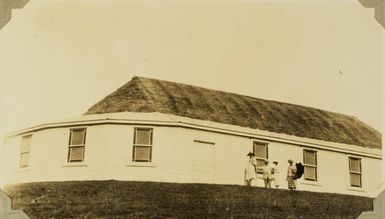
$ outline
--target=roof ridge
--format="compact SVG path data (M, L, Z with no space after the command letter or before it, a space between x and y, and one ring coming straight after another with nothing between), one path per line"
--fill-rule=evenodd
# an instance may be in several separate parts
M209 88L197 85L193 85L181 82L175 82L167 80L152 78L140 76L134 76L133 79L136 78L143 80L143 79L148 80L165 82L169 83L180 84L193 87L207 90L216 92L220 92L226 94L231 94L241 96L244 98L249 98L253 100L264 101L272 102L280 104L284 104L293 106L297 106L316 110L335 114L349 117L353 117L356 118L355 116L347 114L337 112L325 109L316 108L316 107L298 104L285 102L278 100L266 99L255 97L249 95L241 94L233 92L220 90ZM359 120L359 121L363 122L360 120Z

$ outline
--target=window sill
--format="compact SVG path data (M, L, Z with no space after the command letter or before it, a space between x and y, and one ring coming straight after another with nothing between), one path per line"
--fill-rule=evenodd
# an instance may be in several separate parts
M153 167L153 168L158 166L153 163L148 163L142 162L144 163L138 162L136 163L130 163L125 166L130 167Z
M366 193L367 191L362 188L358 187L350 187L346 190L350 191L361 192Z
M302 182L300 183L304 185L308 185L322 187L322 185L317 181L306 181L308 180Z
M88 165L84 163L79 162L77 163L67 163L61 166L64 167L84 167L88 166Z
M30 171L30 167L22 167L24 168L20 168L15 172L25 172Z

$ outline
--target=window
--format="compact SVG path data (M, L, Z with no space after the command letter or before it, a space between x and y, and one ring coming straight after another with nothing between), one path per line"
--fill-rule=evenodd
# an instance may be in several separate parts
M256 162L257 160L257 171L258 173L262 173L262 172L258 167L260 167L264 166L264 161L268 159L268 148L266 143L254 142L253 143L253 153L255 154Z
M303 151L304 169L304 179L306 180L317 181L317 152L315 151L309 150L305 150Z
M152 156L152 145L153 129L151 128L135 128L134 131L134 137L133 154L132 161L137 162L151 162Z
M71 129L70 132L69 144L68 157L68 162L83 162L84 160L85 143L86 135L86 128L77 128L75 129Z
M23 136L22 139L21 147L20 152L20 156L19 167L21 168L28 167L29 165L29 161L30 153L32 142L32 135L26 135L28 136Z
M361 175L362 175L361 163L361 159L359 158L357 158L349 157L349 165L350 181L350 185L354 187L362 187Z

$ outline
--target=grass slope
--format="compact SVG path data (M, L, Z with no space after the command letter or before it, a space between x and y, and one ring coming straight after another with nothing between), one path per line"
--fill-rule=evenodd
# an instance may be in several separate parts
M8 186L4 189L13 201L13 209L22 209L32 218L173 218L300 218L355 218L363 211L372 210L372 203L373 199L365 197L319 193L258 188L254 187L250 188L232 185L184 184L146 182L128 182L112 181L80 181L31 183Z

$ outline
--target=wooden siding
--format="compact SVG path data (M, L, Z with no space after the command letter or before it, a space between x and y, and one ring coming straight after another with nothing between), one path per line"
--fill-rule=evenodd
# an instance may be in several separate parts
M67 163L68 144L70 127L45 129L33 132L29 167L20 169L19 163L21 135L8 138L4 147L5 159L5 169L4 180L5 184L40 181L93 180L107 180L111 179L120 180L192 183L243 184L243 178L244 170L247 159L246 154L252 150L253 140L262 141L259 139L180 127L141 125L105 124L100 125L81 126L87 128L87 132L84 163ZM374 197L378 194L381 181L381 159L362 157L362 175L363 189L352 189L349 185L348 154L317 149L318 173L318 182L307 181L302 178L298 182L298 189L311 191L349 194ZM282 188L287 188L286 177L287 161L290 157L296 162L303 162L303 149L308 147L278 142L261 140L268 143L269 158L271 165L274 160L279 161L279 180ZM152 157L153 163L146 163L132 162L133 131L135 127L149 127L154 128ZM206 177L199 178L196 169L196 148L204 144L211 148L214 154L213 162L209 162L214 169L201 170L214 174L210 180ZM253 186L263 186L262 180L258 179ZM204 164L199 166L204 169Z

